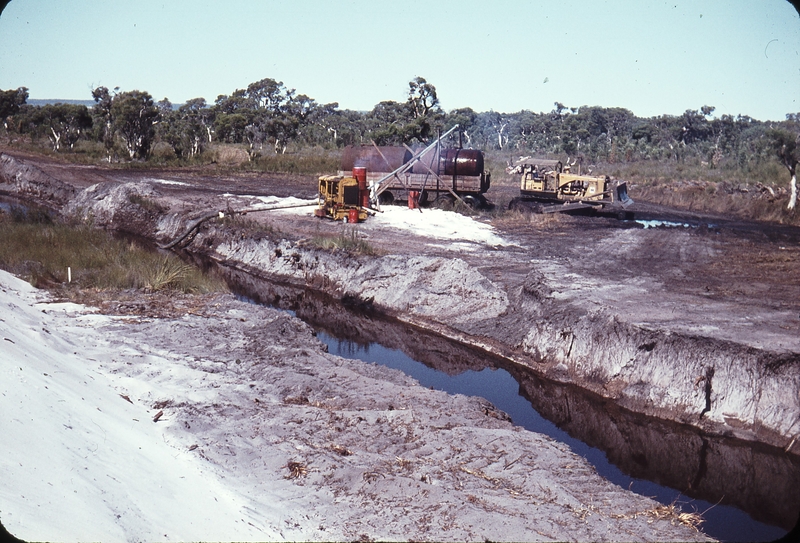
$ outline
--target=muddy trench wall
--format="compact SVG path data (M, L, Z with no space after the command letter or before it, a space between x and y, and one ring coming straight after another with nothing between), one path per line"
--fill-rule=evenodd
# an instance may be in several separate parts
M274 277L293 284L318 290L339 298L354 299L393 316L504 356L558 381L574 383L641 413L686 423L713 432L785 447L800 429L800 358L767 352L724 341L644 329L620 321L618 317L601 312L577 314L543 295L518 297L512 302L504 289L461 260L420 256L359 258L327 252L285 240L231 240L226 232L212 226L198 235L191 245L205 248L212 257L228 265L264 277ZM522 345L505 345L503 336L473 337L468 332L476 322L488 322L513 312L519 325L526 328Z
M303 241L274 240L265 235L257 239L229 225L206 221L185 240L186 251L204 254L227 265L261 277L270 277L305 288L318 290L339 299L353 300L403 320L505 357L553 380L578 384L635 411L785 448L800 431L800 356L756 350L732 343L636 327L601 311L589 314L561 304L547 295L547 287L512 294L461 259L421 256L356 257L320 250ZM163 244L173 240L198 220L200 213L170 212L167 205L159 205L159 194L147 183L102 183L80 191L4 154L0 156L0 191L51 206L56 210L105 228L136 233ZM522 326L522 343L511 345L503 331L492 332L498 319ZM483 331L481 336L469 333L477 328Z
M0 188L21 198L43 205L48 206L56 210L70 201L76 194L75 188L52 177L34 166L30 165L4 153L0 153Z
M547 374L580 384L633 410L683 422L713 431L785 447L800 430L800 356L767 352L724 341L644 329L621 322L613 315L597 313L579 316L559 314L547 321L535 321L523 342L525 351L543 364Z
M519 364L478 352L473 348L394 320L359 306L352 307L350 300L340 301L314 291L261 279L228 267L217 268L235 290L260 303L294 311L298 317L330 334L366 348L375 343L400 351L428 367L452 376L471 370L477 372L486 368L506 370L519 385L519 392L538 413L574 438L606 452L608 459L625 474L680 490L689 497L739 507L761 521L790 528L794 525L800 504L800 496L793 491L800 483L800 457L778 453L778 449L734 438L712 437L692 426L640 415L621 406L620 402L602 397L572 384L563 384L541 377Z

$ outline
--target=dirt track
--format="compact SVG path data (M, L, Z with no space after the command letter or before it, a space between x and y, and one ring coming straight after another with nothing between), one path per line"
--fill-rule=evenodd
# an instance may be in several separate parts
M496 354L557 381L579 385L632 410L697 427L709 433L757 441L799 453L800 444L791 444L800 431L800 286L800 229L735 221L729 218L684 213L638 202L637 218L675 222L682 226L647 228L606 218L498 216L487 212L475 220L491 224L508 245L490 247L470 242L446 243L398 230L378 228L368 220L357 229L382 256L358 257L316 249L308 240L319 235L340 233L342 226L299 214L251 213L246 217L271 228L254 237L239 222L209 221L187 241L186 251L206 255L231 267L353 300L412 324ZM90 213L97 224L166 242L176 238L200 213L252 207L255 196L314 198L317 189L313 178L248 174L218 176L212 171L124 171L62 165L35 158L36 169L23 171L32 158L17 154L17 160L1 156L4 178L0 190L80 215ZM162 205L162 213L139 209L127 196L132 193L144 195ZM514 194L512 186L496 186L487 196L501 206Z

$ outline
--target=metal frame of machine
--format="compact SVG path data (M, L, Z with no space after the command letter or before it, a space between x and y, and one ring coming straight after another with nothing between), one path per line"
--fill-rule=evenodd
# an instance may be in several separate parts
M353 223L364 221L368 216L367 206L365 205L368 194L365 177L361 178L359 172L355 172L359 178L336 175L327 175L319 177L319 207L314 211L317 217L329 218L333 220L342 220Z
M609 207L625 215L625 209L634 202L627 196L627 182L613 180L607 176L581 175L579 164L577 173L572 173L571 168L575 163L566 166L559 160L540 159L525 157L516 162L507 172L520 174L520 196L511 200L509 208L526 209L542 213L562 212L583 209L601 209Z
M401 198L409 196L409 192L420 194L419 204L436 199L452 203L458 200L472 206L485 202L483 195L490 188L490 173L484 171L483 153L478 150L444 147L442 141L460 127L455 125L422 150L414 150L407 146L380 147L376 145L348 147L343 154L340 175L344 175L352 168L362 166L367 167L367 181L370 188L370 202L376 208L382 203L391 203L397 195Z

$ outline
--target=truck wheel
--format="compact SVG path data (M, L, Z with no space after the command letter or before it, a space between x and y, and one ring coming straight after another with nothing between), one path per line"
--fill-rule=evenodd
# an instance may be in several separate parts
M384 205L391 205L394 201L394 195L389 191L384 191L378 196L379 204Z
M462 198L462 199L466 205L468 205L471 209L475 209L479 206L479 202L477 198L471 195L467 195Z
M451 195L447 194L440 194L435 199L432 204L435 207L440 209L451 210L454 205L454 199Z

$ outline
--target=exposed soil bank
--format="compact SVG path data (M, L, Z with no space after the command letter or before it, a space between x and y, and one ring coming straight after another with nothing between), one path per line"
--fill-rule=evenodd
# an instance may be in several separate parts
M3 526L23 540L315 541L376 540L478 541L491 540L542 541L706 541L706 536L681 523L680 512L617 487L596 474L584 460L550 438L515 427L483 399L431 391L395 370L329 355L307 325L284 312L237 301L231 295L203 296L150 295L137 301L105 302L103 315L81 306L60 303L0 270L0 301L9 310L0 321L2 372L0 399L5 419L0 504Z
M556 274L533 266L519 287L512 290L501 279L492 280L465 260L457 257L406 254L377 257L356 257L331 253L286 240L243 238L226 226L210 225L195 237L187 250L198 250L228 265L258 276L269 277L325 292L335 297L367 304L394 317L497 354L555 380L575 384L609 398L634 411L693 425L708 431L786 447L800 430L800 354L780 347L787 343L794 350L796 338L776 346L766 335L759 338L763 348L702 334L702 329L685 330L643 325L605 306L586 307L585 300L573 300L575 292L589 288L563 263ZM621 297L637 287L622 283L597 285L602 289L617 288ZM791 315L787 309L784 316L790 323Z
M316 249L306 241L314 232L338 230L338 226L305 216L265 213L247 215L272 229L258 234L225 220L206 221L182 243L187 251L201 253L239 269L328 293L334 297L365 301L383 312L506 357L558 381L575 383L633 410L780 447L788 447L800 432L800 314L800 283L791 272L800 261L799 237L771 242L708 229L655 229L625 228L605 219L569 219L543 230L529 224L503 226L501 231L514 245L456 251L411 234L361 225L361 230L377 248L389 247L390 255L359 257ZM165 243L178 237L210 211L253 208L255 198L205 190L191 184L191 176L177 181L144 177L139 171L115 175L120 178L81 188L74 178L81 173L70 169L71 186L21 159L0 155L3 192L34 199L107 228L134 233ZM748 263L761 266L746 275ZM116 172L103 171L106 180Z
M181 244L184 248L249 273L325 292L336 298L369 307L434 332L483 349L557 381L590 390L633 411L691 425L704 431L760 442L798 452L794 440L800 432L800 286L796 280L800 251L795 230L720 228L718 218L702 218L698 228L641 229L602 219L561 217L532 223L523 218L496 220L496 231L508 242L490 247L466 240L439 240L365 222L357 231L384 255L371 257L319 250L307 240L315 235L340 233L342 227L303 215L267 212L247 215L264 229L254 233L253 225L226 218L203 221ZM237 179L235 196L219 178L217 187L201 174L88 171L82 176L73 167L36 162L40 168L4 153L0 158L0 191L38 201L107 228L134 233L164 243L173 241L210 212L253 208L258 202L252 195L274 194L308 196L309 186L265 179ZM68 179L75 196L67 195L61 179Z
M468 371L479 372L485 368L506 370L519 385L518 391L538 413L586 445L600 449L625 474L680 490L687 497L738 507L757 520L789 529L797 522L800 498L793 490L800 487L800 457L785 454L782 450L730 437L712 436L694 427L640 415L621 407L615 402L570 384L563 384L537 376L535 372L501 357L488 355L463 344L383 316L366 308L343 303L308 290L256 279L250 274L223 267L219 269L234 290L259 303L289 310L319 330L369 351L374 344L404 353L413 360L453 377ZM512 394L518 389L512 385L505 393ZM579 455L586 452L579 447L574 449ZM512 414L515 424L521 422Z

